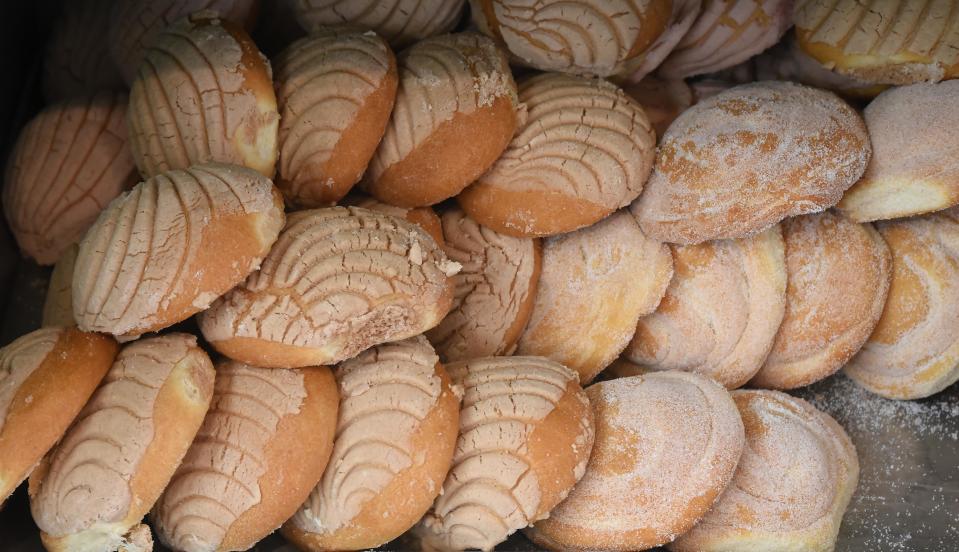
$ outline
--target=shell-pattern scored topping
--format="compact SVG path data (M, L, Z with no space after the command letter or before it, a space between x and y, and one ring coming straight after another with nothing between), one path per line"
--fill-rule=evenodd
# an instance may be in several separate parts
M73 314L72 295L72 283L76 260L79 248L77 244L73 244L63 253L52 270L44 302L41 325L45 327L60 326L74 326L76 322Z
M851 107L832 93L788 82L765 81L738 86L705 99L678 116L661 141L654 171L641 198L631 207L646 234L667 242L691 244L714 239L740 238L763 230L790 216L822 211L837 203L844 192L862 176L872 151L863 121Z
M43 532L57 537L75 534L101 524L123 522L131 509L147 509L134 501L133 479L155 437L154 408L161 390L179 364L200 353L206 366L193 369L190 376L198 387L198 402L208 402L213 386L213 368L208 359L197 349L195 337L184 334L170 334L156 338L140 340L122 349L112 367L49 459L49 468L33 493L31 504L34 520ZM169 472L157 475L165 479L172 475L173 467L169 467ZM159 496L155 496L137 498L152 501Z
M379 343L411 337L435 325L448 309L449 277L460 268L448 260L432 238L415 224L393 216L360 208L334 208L292 212L283 231L259 270L205 312L200 321L204 336L213 343L234 338L249 338L296 347L323 349L329 353L326 363L341 361Z
M56 345L64 330L60 328L41 328L18 338L6 346L0 349L0 431L4 427L7 415L17 392L24 383L39 366Z
M479 181L490 186L513 191L558 194L580 199L610 210L624 207L639 195L651 170L655 147L655 135L642 107L614 85L606 81L559 74L542 74L529 79L519 84L519 100L526 105L528 115L525 125L519 130L503 155Z
M349 525L368 501L378 496L401 472L424 461L422 451L413 449L412 438L424 419L436 406L443 389L442 381L436 373L438 358L426 339L420 336L408 340L376 346L339 365L334 373L339 387L340 407L334 447L327 469L321 481L292 520L301 530L321 534L329 534Z
M836 71L876 83L905 84L927 81L935 82L959 76L959 8L955 0L875 0L868 2L857 0L798 0L795 14L796 34L803 49L822 63Z
M384 41L374 34L348 30L320 29L309 36L293 43L276 59L274 80L281 119L279 130L279 172L278 185L290 199L299 204L310 206L329 204L339 199L361 176L369 157L354 167L355 171L348 175L331 164L331 158L346 134L358 120L372 95L384 87L389 76L395 81L395 64L392 53ZM371 157L380 137L375 135L367 146ZM390 115L387 107L380 130Z
M109 38L109 48L111 56L127 82L132 82L148 47L152 46L158 35L169 25L182 18L198 11L211 10L228 20L242 23L248 20L257 2L256 0L124 0L120 2L109 2L114 6L110 15Z
M70 244L79 240L109 202L136 181L136 171L128 145L125 122L126 94L102 93L96 95L52 105L31 120L21 132L7 165L2 203L8 223L22 250L41 264L53 264Z
M423 39L452 30L459 20L466 0L293 0L295 13L302 26L308 30L313 29L318 26L350 24L363 28L371 29L388 40L396 48L400 48Z
M123 86L123 79L108 53L108 32L110 28L110 8L115 4L114 0L75 0L63 4L63 10L56 22L47 45L43 65L43 89L47 100L53 100L77 96L108 89L115 89Z
M741 387L760 369L771 349L785 311L786 271L784 245L779 225L754 237L738 240L720 240L692 246L673 246L674 275L656 312L640 319L634 337L625 354L630 360L651 370L685 370L707 375L729 388Z
M278 427L283 418L298 414L307 396L304 374L298 370L277 369L267 370L232 361L217 364L213 398L209 411L190 449L154 510L155 527L165 544L176 550L203 551L217 550L232 524L245 512L269 497L262 496L259 480L269 468L265 461L265 450L277 434Z
M588 411L588 403L574 372L557 363L541 357L493 357L453 363L446 367L454 381L463 386L464 393L460 418L460 433L454 455L453 466L431 511L423 520L417 532L426 545L442 550L491 549L515 531L543 518L566 495L567 489L550 500L546 498L546 487L560 483L541 479L537 476L550 472L548 465L570 455L579 461L575 466L573 483L583 475L593 438L592 418L588 414L564 429L577 431L570 450L555 450L549 459L531 457L535 430L575 388L575 400Z
M671 2L660 0L587 0L576 2L545 2L534 0L470 0L473 19L482 30L503 40L513 55L528 65L544 71L556 71L587 75L608 76L624 73L633 67L636 59L663 33L671 14Z
M743 419L747 443L733 480L709 513L691 531L669 546L674 552L696 552L739 549L737 544L747 542L765 549L787 549L786 543L797 543L797 550L832 550L843 514L855 489L859 473L858 459L852 443L840 424L805 401L780 392L763 390L741 390L732 393Z
M888 398L913 399L925 397L941 391L959 379L959 210L953 208L939 213L894 221L877 223L876 227L891 250L893 276L884 310L877 326L863 348L845 367L845 372L863 387Z
M680 79L690 76L718 71L735 65L775 44L792 23L793 0L704 0L702 10L693 25L659 68L657 72L667 78Z
M111 203L81 242L73 283L73 308L78 326L83 330L134 336L144 332L163 328L207 307L215 298L232 287L257 267L282 225L283 217L274 188L268 179L252 170L235 166L211 164L194 166L188 170L164 173L141 183Z
M141 173L147 177L172 169L183 169L195 164L214 161L248 166L272 178L277 154L276 142L279 119L268 63L247 35L240 29L211 17L210 12L201 12L166 27L147 50L131 87L128 119L133 156Z
M452 361L507 354L511 354L520 335L528 320L536 293L541 261L540 245L537 239L511 237L481 226L458 209L451 209L442 215L443 232L446 243L443 249L452 260L462 265L462 270L452 278L455 287L453 307L444 320L426 334L445 361Z

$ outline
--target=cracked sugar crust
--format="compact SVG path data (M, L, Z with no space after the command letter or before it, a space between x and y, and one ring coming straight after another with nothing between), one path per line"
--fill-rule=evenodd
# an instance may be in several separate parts
M864 117L873 145L873 155L862 179L847 191L838 207L858 222L909 216L943 209L959 203L959 80L933 84L919 84L893 88L882 93L865 108Z
M673 243L692 244L714 239L740 238L759 232L790 216L819 212L836 204L846 190L862 176L872 152L864 122L852 108L834 94L792 83L767 81L738 86L701 101L680 115L661 140L655 168L644 193L631 208L646 233L654 238Z
M234 24L218 19L214 12L206 11L193 14L166 27L147 49L131 87L128 120L133 155L141 174L147 177L172 169L184 169L195 164L213 161L248 166L272 179L277 155L277 135L279 120L269 63L246 33Z
M388 40L393 47L399 49L432 36L452 31L459 22L466 0L294 0L294 12L303 29L312 30L319 26L341 25L348 24L367 29L371 29Z
M59 538L86 532L91 536L115 531L117 538L140 522L162 490L160 484L144 490L143 476L166 482L172 475L180 455L170 465L158 466L155 462L159 449L149 450L156 443L163 447L178 447L181 456L187 449L209 403L213 389L214 371L208 357L197 346L195 337L185 334L169 334L160 337L140 340L122 349L112 367L64 437L39 470L43 476L31 485L31 510L38 527L48 536ZM164 428L157 428L155 416L163 409L174 407L179 411L179 424L194 425L173 444ZM170 394L169 384L192 390L192 394ZM117 524L108 530L103 529L104 524ZM193 406L193 413L183 411Z
M453 305L449 313L438 326L426 333L444 361L456 361L488 356L513 354L517 342L531 315L542 264L541 244L538 239L511 237L479 225L458 208L454 208L441 215L445 243L443 249L450 259L462 265L462 270L452 277L454 288Z
M642 550L670 542L687 531L705 514L732 479L745 444L743 423L730 395L713 380L699 375L681 372L667 372L615 379L591 385L586 391L595 416L596 436L586 473L566 500L553 510L549 518L536 524L527 534L534 542L565 550Z
M573 3L539 2L528 0L470 0L473 21L484 32L504 43L513 55L524 64L545 71L555 71L601 77L630 73L643 63L645 55L674 21L676 9L671 2L660 0L587 0Z
M635 100L641 105L655 132L657 138L662 136L674 120L694 103L694 98L690 86L686 84L684 80L667 80L652 75L644 77L641 81L624 85L624 92Z
M453 466L432 509L414 530L425 546L434 550L491 549L515 531L547 516L583 475L593 442L593 420L588 399L579 384L576 373L555 362L539 357L491 357L452 363L447 367L452 380L463 387L463 401L460 416L460 432L453 460Z
M436 325L449 310L453 291L450 277L460 269L458 264L449 260L433 239L416 224L386 214L352 206L293 212L261 269L217 302L199 318L204 336L223 354L247 357L261 366L284 366L290 363L325 364L345 360L374 345L414 336Z
M136 182L136 171L128 144L125 117L127 98L125 94L105 92L48 106L30 121L21 132L7 163L3 193L3 209L11 229L21 249L41 265L54 264L66 248L80 239L111 200Z
M274 84L281 116L279 131L279 170L277 185L288 199L298 205L313 207L329 205L339 200L362 176L380 141L391 113L397 85L397 70L393 54L384 40L375 34L358 30L323 28L289 46L276 58Z
M239 283L260 264L280 231L284 220L280 196L268 179L252 170L232 165L208 164L164 173L139 184L112 202L89 231L80 245L73 281L73 308L78 326L86 331L99 331L130 338L164 328L206 308L214 299Z
M581 382L588 382L617 358L634 335L638 320L654 311L662 298L673 275L673 260L668 246L647 238L628 211L620 211L593 226L546 240L543 249L543 269L530 321L519 342L517 353L523 355L541 355L552 359L578 372Z
M108 39L110 56L127 83L131 83L134 79L147 49L155 43L159 34L169 25L186 16L204 10L211 10L228 20L243 24L249 22L254 11L256 0L125 0L121 2L114 2L112 10L108 11L110 17Z
M761 369L772 347L785 312L787 281L787 269L782 234L778 225L754 237L737 240L721 240L690 246L672 246L674 275L656 312L640 319L633 338L625 353L626 358L648 370L679 370L698 373L712 378L731 389L742 386Z
M750 382L750 386L780 389L790 389L807 385L831 375L843 366L864 344L878 322L884 308L892 274L890 251L883 239L870 224L856 224L839 213L828 211L820 214L799 216L783 221L787 275L786 305L784 318L765 364Z
M63 4L63 9L55 22L44 54L42 82L44 95L49 102L89 94L102 90L113 90L121 88L124 84L123 78L108 53L108 33L110 29L110 9L116 3L111 0L77 0Z
M792 24L793 0L705 0L701 11L693 25L657 70L658 74L671 79L681 79L691 76L718 71L738 64L774 45Z
M806 0L797 3L794 18L798 40L801 48L825 66L839 73L877 84L910 84L920 82L935 82L959 77L959 18L956 0L923 0L904 2L863 2L859 0Z
M867 390L888 398L915 399L933 395L959 380L959 211L953 208L925 216L878 223L875 227L889 246L892 256L892 279L884 309L878 324L862 349L844 368L846 374Z
M842 427L833 419L805 401L776 391L756 390L740 390L732 393L745 427L746 446L732 482L702 521L668 547L675 552L705 552L742 549L827 551L834 548L841 521L858 481L859 465L855 448Z
M655 151L655 135L643 108L616 86L606 81L552 73L538 75L522 82L519 87L519 100L526 105L527 119L499 160L478 181L459 196L460 203L469 215L481 223L512 235L530 236L567 232L596 222L616 209L626 206L640 194L651 169Z

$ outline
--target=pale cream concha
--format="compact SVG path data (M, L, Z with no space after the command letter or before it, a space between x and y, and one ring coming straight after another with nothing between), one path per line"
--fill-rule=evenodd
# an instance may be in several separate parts
M459 434L453 459L453 466L433 507L413 531L427 550L491 550L514 532L548 516L551 510L564 499L584 473L593 443L594 430L592 409L574 371L542 357L488 357L448 364L447 368L454 381L463 387L463 400L459 421Z
M41 327L72 326L76 324L75 317L73 313L72 294L72 284L76 261L79 249L78 244L73 244L63 253L51 272L43 307L41 323Z
M72 285L73 309L77 324L83 330L111 333L122 338L131 338L167 327L207 308L217 297L231 289L257 268L270 249L284 223L281 197L270 181L255 171L234 165L207 164L164 173L142 182L113 202L101 215L80 244Z
M338 407L336 383L328 367L267 370L227 359L217 365L211 405L195 439L152 512L152 525L160 541L169 548L182 552L224 552L250 549L294 514L320 480L327 465L333 443Z
M309 31L319 26L342 25L346 24L372 30L387 39L394 48L401 48L424 39L453 30L461 18L466 1L462 0L294 0L294 13L302 26Z
M876 228L890 249L892 257L892 279L884 309L875 329L864 346L844 368L845 373L864 388L887 398L900 399L918 399L937 393L959 380L959 209L955 208L920 217L877 223Z
M859 475L859 462L853 443L840 425L827 414L818 410L805 401L780 392L761 390L740 390L732 393L745 427L746 445L732 482L713 507L697 525L667 547L674 552L712 552L745 551L782 552L830 552L834 550L842 518L856 488Z
M395 58L387 43L376 34L349 29L323 28L292 44L274 60L274 85L281 117L278 137L279 163L276 184L292 204L308 207L328 206L336 203L360 180L384 133L393 107L398 80Z
M793 0L702 0L702 10L691 27L657 70L658 75L671 79L679 79L726 69L742 62L776 44L792 24Z
M864 117L873 147L873 155L863 177L845 193L837 207L858 222L904 217L943 209L959 204L959 80L934 84L918 84L893 88L882 93L865 108Z
M74 328L50 327L39 329L18 338L0 349L0 506L30 474L48 451L56 445L81 410L113 363L118 347L112 338L98 334L80 332Z
M693 244L715 239L741 238L765 230L786 217L822 211L838 203L843 193L863 175L872 150L864 122L852 107L830 92L787 82L766 81L737 86L701 101L680 115L661 140L655 167L644 192L631 208L648 236L672 243Z
M936 0L863 2L859 0L800 0L793 15L799 46L824 66L836 72L873 83L898 85L922 82L934 82L959 77L959 18L954 17L959 4L956 0Z
M292 213L278 239L259 270L204 312L199 321L204 337L223 355L259 366L275 368L329 364L345 360L374 345L418 335L439 323L451 307L453 292L451 277L460 267L449 260L433 239L416 224L393 216L356 207L333 207Z
M606 81L552 73L533 76L519 85L519 100L526 105L527 118L500 159L475 183L464 190L457 199L469 216L483 225L506 234L523 237L552 235L567 232L593 224L633 201L639 195L650 172L655 154L655 135L643 108L619 88Z
M384 202L407 207L431 205L456 195L483 174L499 157L512 139L521 115L516 88L505 54L487 37L471 31L434 37L418 43L399 55L399 85L393 112L382 140L370 164L363 186L370 194Z
M442 322L426 334L444 361L456 361L482 357L512 354L532 312L542 265L542 249L539 239L511 237L479 225L458 208L453 208L442 214L442 226L445 242L443 249L451 260L460 264L463 268L453 277L454 295L452 308Z
M216 17L215 12L203 11L179 20L165 28L146 50L131 86L128 120L131 147L137 166L145 178L173 169L185 169L195 164L217 162L247 166L269 178L273 178L278 154L277 138L279 118L269 63L243 29Z
M80 239L104 208L125 189L136 183L136 172L128 143L124 116L127 96L120 93L100 93L49 106L32 119L21 132L7 162L2 200L4 212L10 228L22 251L42 265L54 264L66 248Z
M648 370L678 370L694 372L710 377L730 389L742 386L760 370L771 350L785 312L787 281L787 268L782 233L778 225L754 237L737 240L721 240L690 246L672 246L674 275L656 312L640 319L633 338L625 352L627 358Z
M228 20L251 27L258 0L125 0L110 2L112 9L108 12L110 17L108 33L109 51L113 61L127 83L132 83L145 56L146 50L153 45L160 33L168 26L180 19L202 10L209 10Z
M340 396L337 432L329 465L320 482L297 512L283 527L284 536L304 551L357 550L374 548L394 539L411 527L425 514L438 494L451 464L458 433L459 395L433 349L424 337L418 336L407 340L375 346L338 366L334 372Z
M787 283L784 317L770 353L761 369L750 381L750 386L779 389L791 389L811 384L835 373L862 347L877 324L883 311L892 274L892 262L889 250L879 233L869 224L857 224L832 210L821 214L800 216L783 221Z
M543 269L529 324L519 340L517 354L545 356L575 370L583 383L589 382L618 357L633 337L640 318L655 311L665 293L673 274L673 262L669 247L646 237L632 216L627 211L620 211L593 226L546 240L543 249Z
M441 246L445 243L441 219L430 206L412 208L400 207L383 202L371 197L355 195L347 197L340 203L345 206L356 206L401 218L418 225L430 235Z
M143 536L149 536L151 531L140 523L163 491L193 440L207 412L213 391L214 369L209 357L198 347L195 336L176 333L137 341L123 348L101 384L58 445L30 476L31 509L45 548L51 552L101 551L150 552L153 546L144 546Z
M63 4L63 9L54 25L44 53L42 83L45 97L51 101L90 94L100 90L117 89L124 87L123 78L108 53L108 33L110 29L110 10L115 0L74 0Z
M729 393L714 381L699 375L681 372L667 372L615 379L595 384L586 389L595 417L596 433L592 454L584 476L566 499L546 518L525 532L535 543L551 550L578 551L625 551L644 550L665 544L691 529L716 501L732 480L745 445L743 422Z

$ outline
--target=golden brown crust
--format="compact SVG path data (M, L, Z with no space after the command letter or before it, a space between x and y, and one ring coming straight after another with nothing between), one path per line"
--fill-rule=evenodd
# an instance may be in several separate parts
M533 190L512 190L500 188L481 180L468 187L457 196L457 202L470 216L482 224L504 234L519 237L537 237L555 235L586 227L608 216L613 210L582 199L558 193Z

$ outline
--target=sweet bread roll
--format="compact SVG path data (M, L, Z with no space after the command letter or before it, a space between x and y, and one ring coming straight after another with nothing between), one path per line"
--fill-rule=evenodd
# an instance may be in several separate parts
M272 179L277 157L277 137L279 118L269 64L246 33L240 27L217 18L215 13L202 11L173 23L158 35L146 52L131 86L128 120L131 146L137 166L145 178L173 169L185 169L195 164L217 162L247 166Z
M196 338L187 334L171 334L140 340L123 348L104 380L57 447L44 460L30 477L31 510L45 547L49 552L102 551L150 552L153 548L140 546L137 532L151 533L140 522L158 498L190 446L207 412L213 391L214 370L209 358L196 344Z
M407 340L376 346L339 365L334 372L340 391L339 421L329 468L306 502L283 527L283 535L303 550L359 550L377 547L397 537L415 524L429 508L438 494L451 464L458 431L459 398L433 349L424 337L418 336Z
M426 38L451 31L459 22L466 0L295 0L294 10L301 25L308 30L321 26L349 24L372 30L387 39L394 48L401 48Z
M780 389L791 389L811 384L836 372L862 347L877 324L883 311L892 273L890 252L883 239L870 224L855 224L842 215L829 211L816 215L806 215L788 219L782 223L787 274L785 314L766 362L750 382L751 386Z
M110 23L108 38L110 55L127 83L132 83L145 56L146 50L154 44L159 34L168 26L180 19L201 10L211 10L228 20L251 26L258 0L124 0L120 2L111 2Z
M400 207L379 201L374 198L356 195L345 198L342 204L348 206L354 206L376 211L404 219L417 225L428 233L440 246L444 245L442 222L433 209L429 206L413 208Z
M445 241L444 252L463 267L453 278L454 298L451 310L439 325L426 333L444 361L468 360L481 357L512 354L532 312L542 266L542 248L538 239L512 237L481 226L456 207L443 214L442 219Z
M864 109L864 116L873 146L873 155L862 179L847 191L838 207L855 220L860 222L909 216L944 209L959 203L959 80L934 84L920 84L893 88L881 94Z
M73 312L72 297L72 283L79 246L74 244L65 250L54 267L50 277L43 307L42 322L42 327L72 326L76 324Z
M82 330L104 332L127 338L162 329L205 309L215 299L243 280L265 257L283 225L282 199L269 180L252 170L232 165L208 164L164 173L139 184L110 204L80 243L72 287L74 316Z
M687 109L693 104L694 100L690 86L680 79L674 80L664 80L651 75L644 78L639 82L625 85L623 90L641 105L657 137L661 137L678 115Z
M627 211L620 211L593 226L546 240L543 249L543 270L530 321L519 342L517 354L548 357L576 371L583 383L590 381L622 352L634 334L638 319L656 310L672 277L673 263L668 246L651 240L644 235L633 217Z
M857 485L859 466L855 448L843 429L835 420L803 400L779 392L762 390L741 390L732 393L745 427L746 446L731 484L700 523L668 547L675 552L759 551L770 552L830 552L834 549L842 518Z
M690 76L715 72L738 64L774 45L792 24L793 0L703 0L702 9L692 26L656 71L668 79L682 79Z
M4 502L62 436L109 369L117 352L117 344L112 338L96 334L84 333L72 328L40 328L21 337L0 349L0 505Z
M526 65L542 70L603 77L632 74L641 68L650 72L688 29L699 8L700 0L688 1L649 0L642 2L627 0L587 0L579 2L531 2L524 0L470 0L472 19L481 30L504 44L516 58ZM647 63L646 58L652 50L666 49L654 63ZM683 32L670 31L688 12L692 13L688 23L679 25ZM673 35L678 35L664 48L661 43Z
M603 374L611 379L635 376L650 373L650 371L626 358L622 356L616 359L604 370Z
M44 96L51 101L90 94L100 90L121 88L124 84L121 74L109 56L107 35L110 28L110 10L115 0L73 0L62 5L62 10L51 31L44 55L42 81Z
M450 309L453 293L451 277L459 268L420 227L403 219L360 208L337 207L292 213L260 270L215 303L199 319L204 337L223 355L259 366L275 368L329 364L345 360L372 346L417 335L438 324Z
M280 113L278 186L291 203L307 207L327 206L339 201L362 176L383 135L393 107L398 79L395 59L386 42L375 34L349 30L328 28L315 31L312 35L294 42L275 61L274 84Z
M80 238L110 201L136 182L136 172L128 145L124 119L126 95L118 93L101 93L49 106L32 119L21 132L7 163L2 200L4 211L11 230L22 251L41 265L54 264L65 249Z
M907 84L928 81L934 82L959 77L959 21L953 16L957 7L955 0L940 0L864 2L857 0L804 0L797 3L794 18L799 46L823 65L837 72L874 83Z
M528 116L508 148L490 170L458 196L459 203L471 218L499 232L520 237L544 236L567 232L593 224L629 203L639 195L651 170L655 146L655 135L642 107L617 87L609 82L558 74L541 74L528 79L519 86L519 100L526 105Z
M732 479L745 443L743 423L729 394L713 381L695 374L670 372L623 378L597 383L586 390L595 417L596 433L594 446L585 475L566 499L547 518L525 532L536 544L552 550L643 550L667 543L689 530L709 509Z
M640 319L633 338L625 353L627 358L649 370L681 370L699 373L710 377L730 389L740 387L752 378L763 365L772 347L784 315L786 299L787 271L782 233L777 226L753 237L737 240L720 240L692 246L672 246L674 275L656 312Z
M790 216L822 211L838 202L843 192L862 176L872 151L863 121L851 107L832 93L791 83L767 81L741 85L706 99L680 114L661 141L655 168L643 194L631 208L648 236L673 243L692 244L714 239L739 238L759 232Z
M292 516L321 478L332 449L338 406L336 382L327 367L267 370L228 360L217 364L212 403L196 438L151 514L153 528L163 544L172 549L185 552L247 550Z
M878 324L862 349L845 367L846 374L868 390L888 398L901 399L916 399L938 393L959 379L959 213L955 208L939 213L896 221L877 223L876 227L892 252L892 279L885 306Z
M559 364L540 357L489 357L450 364L447 369L456 383L463 386L464 394L460 420L460 432L453 459L453 466L434 505L414 531L426 547L433 550L490 550L514 532L548 516L550 511L564 499L584 473L593 443L594 430L592 410L575 373Z
M407 207L431 205L456 195L480 176L494 163L510 142L519 123L517 91L505 54L487 37L471 31L425 39L399 55L399 87L393 112L382 140L370 164L364 186L367 191L384 202Z

